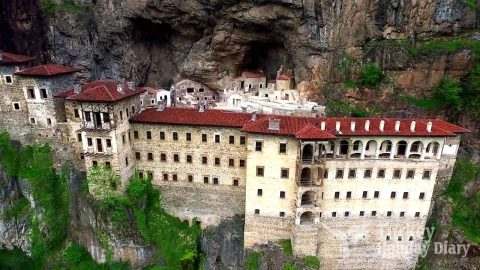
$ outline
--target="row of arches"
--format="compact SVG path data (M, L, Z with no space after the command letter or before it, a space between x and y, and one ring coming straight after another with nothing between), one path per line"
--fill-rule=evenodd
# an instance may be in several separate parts
M366 141L358 140L351 142L347 140L343 140L335 142L331 141L317 144L311 143L305 143L303 144L301 156L304 163L308 163L312 162L318 158L398 158L425 159L433 159L439 157L440 149L440 143L433 141L426 144L420 140L409 142L405 140L400 140L394 144L391 140L384 140L380 142L373 140Z

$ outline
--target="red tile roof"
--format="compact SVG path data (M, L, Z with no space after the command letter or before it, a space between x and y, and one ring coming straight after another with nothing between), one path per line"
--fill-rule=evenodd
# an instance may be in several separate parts
M117 82L112 80L98 80L82 85L80 93L76 94L74 93L66 97L67 100L89 102L104 102L106 103L119 101L145 92L145 89L143 88L130 89L126 83L121 84L123 91L119 91Z
M282 75L277 76L276 80L290 80L293 78L289 75L285 74L280 74Z
M331 139L341 136L386 136L435 137L453 136L470 131L459 126L437 119L404 119L382 118L314 118L274 115L257 115L255 121L252 120L252 113L247 113L231 112L220 110L208 110L203 112L190 108L180 108L170 107L160 111L154 108L145 110L131 119L134 123L157 124L189 125L196 126L215 126L237 128L249 133L272 134L287 136L293 136L299 139L305 140L320 139ZM280 125L278 130L269 129L269 119L276 119L280 121ZM431 131L427 132L427 127L428 122L432 123ZM415 120L415 128L412 132L411 127L412 120ZM400 125L398 131L395 129L396 121L399 121ZM380 131L380 122L383 121L384 129ZM326 130L321 130L323 125ZM339 125L339 131L337 131L337 125Z
M35 66L30 68L24 69L15 73L17 75L41 77L47 77L68 74L73 73L78 71L80 70L72 67L55 64L45 64L47 65L43 65Z
M35 58L29 56L16 54L5 52L0 52L0 64L10 65L13 64L21 64L29 62L33 60Z
M265 73L264 75L263 71L243 71L242 73L242 77L249 78L261 78L265 77Z

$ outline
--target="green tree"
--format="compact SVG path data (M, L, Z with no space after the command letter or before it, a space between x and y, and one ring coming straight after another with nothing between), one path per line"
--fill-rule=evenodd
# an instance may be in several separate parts
M480 64L477 64L472 71L471 71L463 88L463 91L461 95L463 102L464 110L476 118L480 117Z
M384 75L381 69L377 64L373 63L368 63L363 66L362 67L360 74L359 83L360 85L366 87L375 88L379 86L379 85L382 81L384 77Z
M433 89L432 98L435 104L438 109L459 110L461 105L461 99L460 95L462 91L462 87L458 81L445 77L440 82L438 86Z
M101 166L94 166L88 171L87 175L88 191L97 199L103 199L110 198L120 193L117 190L120 184L120 180L119 176L115 174L115 172L108 168Z

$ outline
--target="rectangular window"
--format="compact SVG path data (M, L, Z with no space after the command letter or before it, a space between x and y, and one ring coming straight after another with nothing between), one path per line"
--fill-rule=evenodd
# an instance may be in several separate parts
M374 217L378 214L377 213L376 211L372 211L371 214L372 217Z
M233 136L229 136L229 144L235 144L235 137Z
M286 195L285 191L280 191L279 197L282 199L285 199Z
M377 178L385 178L385 169L379 169L377 173Z
M151 171L147 171L147 175L148 179L153 179L153 172Z
M334 198L337 199L341 198L340 197L340 192L335 192Z
M287 168L282 168L281 171L281 178L286 179L290 178L289 177L289 169Z
M16 103L13 103L13 107L15 111L19 111L20 109L20 104L18 102L14 102Z
M336 174L336 179L343 179L343 171L344 173L343 169L337 169Z
M234 167L234 159L230 158L229 161L229 167Z
M202 134L202 142L206 143L207 141L207 134Z
M415 170L411 170L413 169L409 170L408 169L406 178L409 179L413 179L415 174Z
M172 180L175 182L179 181L178 180L177 174L173 174L172 176Z
M111 140L112 139L106 139L106 146L107 148L111 148L112 147Z
M263 177L264 175L264 167L257 166L256 169L256 176Z
M202 156L202 164L207 164L208 162L208 158L206 156Z
M160 155L160 159L162 162L166 162L167 161L167 157L165 153L161 153Z
M129 167L127 166L129 166L129 162L128 157L125 157L125 166Z
M174 141L178 141L178 133L177 132L173 132L172 135L172 137Z
M94 160L92 162L92 166L95 167L99 166L98 165L98 162Z
M164 173L163 176L163 181L168 181L168 177L169 178L167 173Z
M104 113L106 112L102 113L103 115L103 122L105 123L109 123L110 121L110 114L108 113Z
M120 118L120 120L123 120L123 111L121 111L119 112Z
M191 141L191 133L186 133L186 141Z
M193 182L193 175L189 174L187 177L188 182Z
M422 179L430 179L431 177L431 171L429 170L424 170L423 172Z
M134 130L134 139L139 139L139 134L137 130Z
M365 212L364 211L360 211L359 214L359 216L364 216L365 214Z
M213 179L213 183L214 185L218 185L219 183L219 178L218 177L214 177Z
M208 176L204 176L203 178L204 184L208 184L209 182L209 177Z
M146 137L149 141L150 140L152 139L151 132L152 131L147 131L146 133Z
M281 211L279 214L280 217L285 217L285 212Z
M346 197L346 199L351 199L352 195L352 192L350 191L348 191Z
M220 158L216 157L214 160L215 167L216 166L220 166Z
M423 192L422 191L419 195L419 199L422 200L426 199L425 198L425 193Z
M391 192L391 199L395 199L396 197L396 192Z
M87 138L87 145L89 146L93 146L93 142L92 138Z
M336 217L336 212L333 212L331 213L332 217Z
M6 84L12 84L13 82L12 76L8 75L7 76L6 74L5 79Z
M136 152L135 155L136 160L141 160L141 153L140 152Z
M125 134L122 134L122 144L126 144L126 138Z
M154 160L153 155L153 153L148 153L148 159L149 161L153 161Z
M33 88L29 88L27 89L28 97L28 98L33 99L35 99L35 92Z
M375 191L374 194L374 198L377 199L379 198L379 191Z
M260 210L259 209L255 209L254 211L255 215L259 215L260 214Z
M356 177L356 169L349 169L348 178L349 178L351 179Z
M214 139L215 143L220 143L220 135L216 134L215 133Z
M47 99L48 97L47 90L43 88L41 89L40 90L40 94L42 99Z
M255 144L255 151L260 152L262 151L263 143L260 141L256 141Z
M368 197L368 192L367 191L363 191L362 196L362 198L367 199Z
M364 178L371 178L372 174L372 169L365 169L364 174Z
M420 217L420 212L415 212L415 216L416 218Z
M107 169L111 169L111 163L107 161L106 163L105 161L105 166Z
M233 182L233 186L239 186L239 180L238 179L234 179Z
M404 192L403 195L403 199L408 199L408 195L409 197L408 192Z
M79 114L79 110L78 109L74 109L74 116L75 118L79 118L80 117Z
M396 179L400 179L401 177L401 170L399 169L395 169L393 173L393 178Z
M240 161L239 159L239 167L245 167L245 160L241 159Z
M404 217L405 216L405 212L403 211L400 212L400 217Z
M188 163L192 163L193 160L192 155L187 155L186 158L186 162Z
M78 142L82 142L82 135L83 134L79 133L77 135L77 140Z
M85 121L87 122L91 122L91 116L90 112L84 112L85 117Z
M165 140L165 132L161 131L160 134L160 140Z
M344 213L344 217L349 217L349 211L345 211Z
M240 143L241 145L245 145L246 143L246 137L244 136L240 136Z
M387 211L387 217L391 217L392 215L392 211Z
M287 151L287 144L285 143L280 143L279 148L279 153L281 154L285 154Z
M174 162L178 162L177 163L180 161L179 156L179 154L174 154L173 156Z

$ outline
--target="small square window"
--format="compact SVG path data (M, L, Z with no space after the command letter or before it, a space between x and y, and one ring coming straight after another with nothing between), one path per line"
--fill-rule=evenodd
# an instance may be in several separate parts
M208 163L208 158L206 156L202 156L202 164L204 164L204 165Z
M281 154L285 154L287 151L287 144L285 143L280 143L279 148L279 153Z
M393 178L396 179L400 179L401 177L401 170L399 169L395 169L393 174Z
M79 118L80 117L79 114L79 110L78 109L74 109L74 116L75 118Z
M257 196L262 196L263 194L263 190L261 189L257 189Z
M220 158L216 157L215 156L214 162L215 166L220 166Z
M163 181L168 181L168 177L169 178L167 173L164 173L163 176Z
M280 195L279 193L281 199L284 199L285 197L285 191L280 191Z
M12 76L8 75L7 76L6 74L5 79L6 84L12 84L13 82Z
M36 124L36 119L34 118L30 118L30 123L32 124Z
M204 176L203 178L204 184L208 184L209 182L209 177L208 176Z
M193 175L189 174L187 177L189 183L190 181L190 183L193 182Z
M238 179L234 179L233 182L233 186L239 186L239 180Z
M260 152L261 152L263 147L263 143L260 141L256 141L255 144L255 151Z
M392 215L392 211L387 211L387 217L391 217Z
M385 178L385 169L379 169L377 173L377 178Z
M336 217L336 212L333 212L331 213L332 217Z
M349 178L351 179L356 177L356 170L354 169L349 169L348 175L348 179Z
M229 163L229 167L234 167L234 159L230 158L229 161L228 165Z
M141 153L140 152L136 152L135 154L136 160L140 160L141 158Z
M165 153L161 153L160 155L160 159L162 162L166 162L167 161L167 157Z
M403 195L403 199L408 199L409 194L407 193L409 192L404 192Z
M191 141L191 133L186 133L186 141Z
M408 169L406 178L409 179L413 179L415 174L415 170L409 170Z
M281 171L281 178L285 179L289 178L289 169L287 168L282 168Z
M35 92L33 88L29 88L28 90L27 88L28 98L33 99L35 99Z
M364 211L360 211L359 214L359 216L364 216L365 214L365 212Z
M364 178L371 178L372 174L372 169L365 169L364 174Z
M160 140L165 140L165 132L161 131L160 134Z
M400 217L404 217L405 216L405 212L403 211L400 212Z
M386 236L386 241L390 241L391 237L390 239L390 236Z
M259 215L260 214L260 210L259 209L255 209L254 211L255 215Z
M216 177L213 178L213 183L214 185L218 185L219 183L219 179Z
M138 177L142 179L144 178L144 173L141 171L138 172Z
M107 169L111 169L111 163L107 161L106 163L105 161L105 166Z
M235 142L235 137L231 135L230 137L229 135L229 144L234 144Z
M98 166L98 162L94 160L92 162L93 167L94 167Z
M396 197L396 192L391 192L391 199L395 199Z
M16 103L13 103L13 107L15 111L19 111L20 109L20 104L18 102L14 102Z
M48 97L47 90L43 88L41 89L40 90L40 95L42 99L47 99Z
M178 162L177 163L180 161L179 154L174 154L173 156L174 162Z
M245 167L245 160L241 159L240 161L239 159L239 167Z
M246 137L244 136L240 136L240 143L241 145L245 145L246 143Z
M256 176L263 177L264 175L264 167L261 167L257 166L256 169Z
M153 161L154 157L153 159L153 153L148 153L148 159L149 161Z
M341 198L340 197L340 192L335 192L334 198L337 199Z
M285 217L285 212L281 211L279 214L280 217Z
M106 139L106 144L107 148L111 148L112 147L111 140L112 139Z
M152 131L147 131L146 133L146 137L148 140L152 139L151 132Z
M207 142L207 134L202 134L202 142Z
M350 191L348 191L346 197L346 199L351 199L352 195L352 192Z
M420 217L420 212L415 212L415 216L416 218Z
M423 172L422 179L430 179L431 177L431 171L429 170L424 170Z
M178 179L177 174L172 174L172 180L176 182L177 180L178 182Z
M87 138L87 145L89 146L93 146L93 142L92 138Z
M349 217L349 213L350 215L349 211L345 211L344 213L344 217Z
M215 133L214 138L215 143L218 143L216 144L220 143L220 135L216 134Z
M378 199L379 197L379 191L375 191L374 194L374 198Z
M423 192L422 191L419 195L419 199L422 200L426 199L425 198L425 193Z
M336 174L336 178L339 179L343 179L343 174L344 170L342 169L337 169Z
M362 198L367 199L368 197L368 192L367 191L363 191L362 196Z
M371 214L372 218L373 217L377 215L377 212L376 211L372 211Z
M192 163L193 160L192 155L187 155L186 158L186 162L188 163Z
M153 179L153 172L151 171L147 171L147 175L148 179Z

